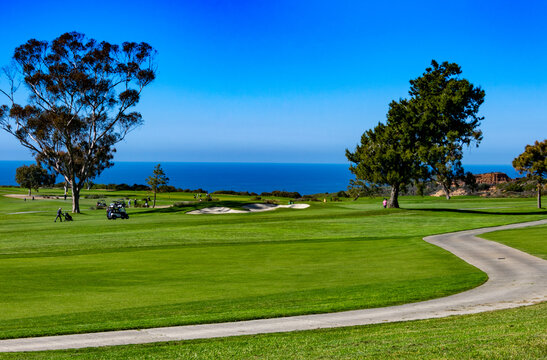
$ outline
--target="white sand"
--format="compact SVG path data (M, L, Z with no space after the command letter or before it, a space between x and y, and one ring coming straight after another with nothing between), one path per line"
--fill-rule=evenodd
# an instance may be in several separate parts
M254 204L250 204L242 206L245 210L236 210L226 207L212 207L195 210L186 213L191 215L200 214L215 214L238 213L261 212L274 210L278 208L304 209L309 207L309 204L301 204L281 205L269 204L258 203Z
M39 200L63 200L65 196L61 195L52 195L50 196L34 195L16 194L5 194L4 196L6 197L22 199L26 198L27 200L31 200L32 196L36 199L35 200L41 199ZM67 196L67 200L72 198L71 196Z

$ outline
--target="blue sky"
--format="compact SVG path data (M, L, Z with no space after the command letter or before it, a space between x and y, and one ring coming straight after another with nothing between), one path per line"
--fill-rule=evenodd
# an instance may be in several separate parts
M410 79L420 76L431 60L456 62L462 66L463 76L486 91L486 101L482 107L484 139L479 148L469 149L464 158L464 164L507 164L529 144L547 137L547 3L543 1L387 1L383 2L347 1L107 1L82 2L32 1L3 3L0 32L0 64L8 64L15 47L32 38L49 41L67 31L78 31L96 39L117 43L125 41L146 41L158 50L158 78L145 90L138 109L146 122L117 146L116 161L192 161L345 163L345 148L353 149L365 130L384 120L389 101L407 96ZM0 160L30 160L30 154L5 132L0 132Z

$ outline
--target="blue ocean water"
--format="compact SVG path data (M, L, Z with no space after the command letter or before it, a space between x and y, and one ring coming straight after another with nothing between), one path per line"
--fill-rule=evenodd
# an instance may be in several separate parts
M248 191L257 193L268 192L275 190L294 191L304 194L310 194L346 190L352 175L349 170L349 164L299 164L277 163L217 163L165 162L160 164L170 180L169 185L185 189L194 189L201 188L210 192L220 190ZM149 162L117 162L113 167L104 171L94 182L105 184L145 184L147 178L152 172L157 163ZM31 164L31 161L0 161L0 185L17 185L15 181L15 171L18 166ZM509 165L466 165L465 170L476 174L497 171L506 173L510 178L519 177L518 173Z

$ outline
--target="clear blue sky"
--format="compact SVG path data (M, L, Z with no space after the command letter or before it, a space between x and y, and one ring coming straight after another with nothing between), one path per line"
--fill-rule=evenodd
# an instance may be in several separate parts
M116 161L198 161L343 163L345 147L353 149L365 130L384 120L389 101L407 96L410 79L420 76L431 60L456 62L462 66L463 76L486 91L486 101L481 110L485 119L481 127L485 135L481 146L466 153L464 164L508 164L527 144L547 137L547 1L373 1L168 1L96 1L92 2L32 0L2 2L0 34L0 64L8 64L15 47L32 38L49 41L67 31L78 31L96 39L117 43L125 41L146 41L158 50L158 78L145 92L137 109L143 114L145 125L134 131L118 147ZM31 160L28 152L6 133L0 132L0 160Z

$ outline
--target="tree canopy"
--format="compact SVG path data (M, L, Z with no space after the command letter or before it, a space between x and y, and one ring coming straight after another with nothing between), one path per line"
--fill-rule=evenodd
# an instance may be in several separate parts
M463 148L472 144L479 145L482 139L482 131L478 129L480 123L484 118L478 116L479 107L484 102L485 92L480 87L476 87L467 80L458 78L461 73L461 67L454 63L443 62L440 66L434 59L422 76L410 81L411 110L414 121L413 127L416 134L416 154L427 167L436 181L443 187L447 198L450 198L450 188L454 181L463 178L465 174L461 161L463 157Z
M154 194L153 207L155 207L156 203L156 196L158 189L161 185L165 185L168 183L169 179L161 167L161 164L157 164L153 171L153 174L146 179L147 184L152 188Z
M482 133L478 128L483 118L478 116L479 107L483 103L485 94L483 90L472 85L468 80L460 79L461 69L457 64L444 62L440 65L433 59L432 67L428 67L422 76L410 81L409 98L391 102L389 108L385 125L380 123L373 129L365 131L354 153L346 149L346 156L353 164L350 169L360 181L391 186L391 195L388 207L398 207L398 194L401 188L413 182L417 182L430 177L442 185L447 197L450 198L450 188L455 179L464 179L464 172L461 161L463 156L463 147L474 143L478 146L482 138Z
M408 118L409 112L404 110L408 103L403 100L399 102L391 102L387 117L387 124L380 123L373 129L365 131L361 138L361 144L357 146L355 152L346 151L346 156L353 164L349 169L355 174L357 179L361 179L372 184L391 185L391 193L388 207L399 208L398 197L400 189L407 185L415 178L420 177L421 167L414 153L412 133L408 129L408 125L412 123L412 119Z
M85 182L95 178L105 169L113 165L114 146L143 121L140 113L130 110L139 102L142 90L155 79L154 49L146 43L124 42L121 46L86 38L84 34L73 32L64 34L50 42L32 39L15 49L12 68L4 68L4 75L8 81L9 88L0 90L9 99L9 104L0 107L0 127L17 138L21 144L30 150L36 160L60 174L71 187L73 198L73 212L79 212L79 193ZM21 78L30 96L26 104L17 104L15 95L18 74Z
M38 187L52 185L55 183L55 175L50 175L47 170L35 164L32 164L28 166L24 165L16 169L15 180L20 186L29 190L28 196L32 196L31 189L38 191Z
M514 159L512 163L514 168L522 174L526 173L526 176L536 182L537 190L537 204L538 208L541 208L541 193L542 185L547 182L546 180L547 176L547 138L541 142L535 141L534 145L527 145L524 152Z

